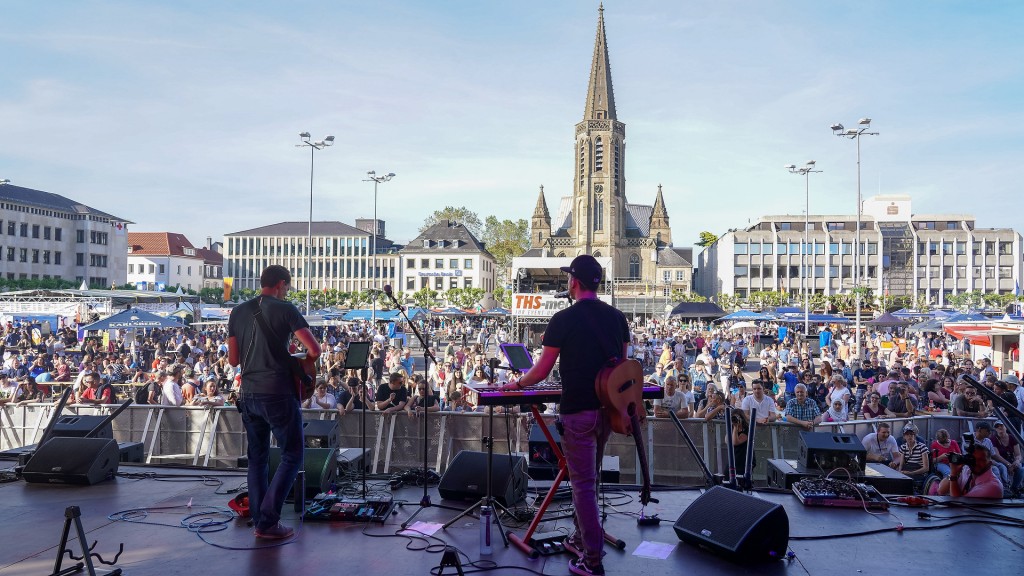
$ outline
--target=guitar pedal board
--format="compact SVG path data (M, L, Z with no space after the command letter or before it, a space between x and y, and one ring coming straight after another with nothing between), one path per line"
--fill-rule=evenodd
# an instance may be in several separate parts
M358 522L375 522L383 524L394 511L395 507L394 501L390 499L344 499L332 494L319 494L305 509L304 520L319 521Z

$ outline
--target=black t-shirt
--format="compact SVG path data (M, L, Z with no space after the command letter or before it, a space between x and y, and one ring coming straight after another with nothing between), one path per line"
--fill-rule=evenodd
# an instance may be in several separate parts
M597 299L579 301L555 314L549 323L543 339L543 345L560 349L559 362L562 381L562 393L559 412L569 414L600 408L600 404L595 389L595 377L609 359L623 355L623 346L630 338L628 324L623 314L613 307Z
M424 401L427 408L433 407L436 402L436 397L432 394L428 394L424 397L419 397L414 399L414 406L424 407Z
M271 345L287 354L289 340L292 333L303 328L308 328L308 324L293 304L270 296L259 296L233 308L228 324L228 336L236 338L242 372L242 387L245 392L273 394L295 394L295 387L289 367L279 362L271 351ZM267 341L254 315L260 308L270 330L272 342Z
M397 390L392 390L388 383L384 383L379 386L375 396L375 401L378 402L387 401L393 392L395 395L395 399L388 404L385 409L397 406L408 399L408 391L406 387L402 386Z

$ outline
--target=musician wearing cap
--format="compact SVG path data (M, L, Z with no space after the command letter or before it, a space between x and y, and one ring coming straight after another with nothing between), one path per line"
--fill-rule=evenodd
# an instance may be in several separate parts
M517 381L512 381L502 389L513 390L537 384L547 377L557 358L560 363L562 386L560 418L563 429L561 437L572 487L576 532L566 540L566 546L580 556L570 562L570 573L582 575L605 574L602 562L603 535L597 499L598 466L610 431L608 417L602 409L595 388L595 378L611 358L625 358L630 337L627 321L621 312L598 299L596 292L602 277L602 267L591 255L581 255L560 270L568 273L569 297L576 302L552 316L544 335L542 354L534 366Z

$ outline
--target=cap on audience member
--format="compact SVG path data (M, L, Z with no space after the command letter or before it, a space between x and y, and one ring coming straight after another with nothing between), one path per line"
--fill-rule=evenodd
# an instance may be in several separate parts
M1020 385L1020 380L1015 374L1009 374L1004 377L1002 381L1005 383L1015 387Z
M991 424L987 421L978 421L974 426L975 430L987 430L991 432L992 428Z

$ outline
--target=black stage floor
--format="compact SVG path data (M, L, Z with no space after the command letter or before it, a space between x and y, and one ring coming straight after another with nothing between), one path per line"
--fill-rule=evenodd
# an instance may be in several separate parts
M468 517L428 539L397 536L401 523L420 508L422 488L406 487L395 491L394 499L405 502L385 524L299 522L288 504L284 521L298 528L294 541L276 547L255 539L242 520L229 521L224 530L200 535L179 526L188 514L204 512L206 506L224 507L232 496L215 493L239 486L245 475L218 472L221 486L188 478L211 470L121 466L121 473L178 475L177 482L121 477L92 486L40 485L16 481L0 485L0 575L45 575L52 571L67 506L79 506L88 539L98 541L94 551L111 559L122 542L125 550L116 564L128 575L267 574L425 575L438 572L445 544L459 548L472 561L480 560L478 523ZM897 574L902 575L976 573L990 575L1020 574L1024 565L1024 529L971 523L931 531L894 530L900 520L908 527L944 525L951 520L918 520L918 509L894 507L891 514L872 516L861 510L805 508L792 495L760 492L756 496L784 505L789 517L791 536L818 536L845 532L859 535L840 539L790 541L792 559L753 566L741 566L679 541L671 525L701 491L695 490L656 491L661 503L648 507L648 514L657 513L667 521L656 527L638 527L634 514L640 509L632 489L608 495L606 529L628 543L624 551L608 548L605 564L608 574L650 575L743 573L748 574ZM495 574L567 575L567 554L531 560L515 548L503 548L496 532L494 553L473 566L463 565L467 574L490 566ZM644 540L674 546L665 559L636 556L634 552ZM107 516L123 510L150 508L148 515L134 518L162 525L110 521ZM458 514L435 506L422 511L415 520L443 524ZM565 518L544 522L543 531L569 530L572 520ZM1010 501L993 512L1024 518L1024 510ZM932 514L952 516L969 511L932 507ZM442 501L432 487L432 503L464 507L464 503ZM509 521L505 523L522 534L526 527ZM455 567L445 567L443 574L456 574ZM374 482L372 487L386 487L386 482ZM884 533L863 534L885 528Z

